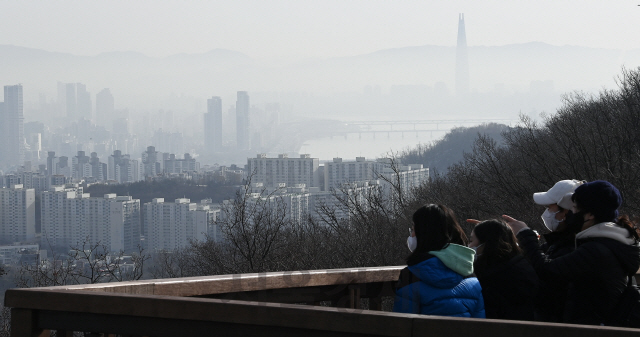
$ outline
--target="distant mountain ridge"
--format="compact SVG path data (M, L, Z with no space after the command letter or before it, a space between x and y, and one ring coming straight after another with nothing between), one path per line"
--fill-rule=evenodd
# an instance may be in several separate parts
M280 92L313 92L319 94L360 90L366 85L423 85L432 86L439 81L452 91L454 87L455 69L455 47L429 45L387 49L354 56L272 63L233 50L217 49L202 53L188 54L184 53L161 57L151 57L135 51L114 51L91 56L83 56L10 45L0 45L0 72L3 84L24 83L26 98L41 91L55 96L55 82L83 82L93 94L108 86L125 105L144 96L149 102L177 92L205 98L214 95L232 95L238 90ZM528 91L531 81L552 81L557 91L590 90L612 85L622 66L629 68L640 66L640 50L625 51L573 46L556 46L539 42L497 46L470 46L468 50L471 88L481 92L493 91L497 86Z

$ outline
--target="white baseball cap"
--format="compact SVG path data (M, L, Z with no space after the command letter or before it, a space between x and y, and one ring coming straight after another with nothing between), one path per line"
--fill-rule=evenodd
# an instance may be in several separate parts
M567 194L569 194L568 199L570 201L570 196L574 191L577 187L584 183L584 181L580 181L575 179L573 180L562 180L558 182L551 188L548 191L535 193L533 194L533 198L535 203L540 205L544 205L559 204L564 200L566 201L562 204L566 204ZM561 205L560 205L562 208L567 208Z

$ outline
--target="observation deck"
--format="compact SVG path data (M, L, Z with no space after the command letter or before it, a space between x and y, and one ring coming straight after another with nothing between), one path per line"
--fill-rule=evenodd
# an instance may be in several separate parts
M4 305L11 308L11 336L49 336L50 330L55 330L58 336L73 336L74 331L91 332L96 336L296 336L419 336L442 337L456 336L525 337L586 337L639 336L640 330L610 327L483 319L460 318L394 313L381 310L390 306L394 297L393 287L403 266L380 267L225 275L197 277L7 290Z

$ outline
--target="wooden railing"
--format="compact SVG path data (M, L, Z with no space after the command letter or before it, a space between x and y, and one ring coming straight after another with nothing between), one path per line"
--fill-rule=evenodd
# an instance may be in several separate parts
M12 336L48 336L50 330L57 330L57 336L72 336L74 331L101 333L105 335L142 336L325 336L461 336L586 337L595 336L638 336L640 330L616 328L514 321L457 318L393 313L381 311L384 296L393 296L393 286L403 266L245 274L83 285L8 290L5 295L5 306L12 308ZM361 309L361 303L365 303L370 310Z

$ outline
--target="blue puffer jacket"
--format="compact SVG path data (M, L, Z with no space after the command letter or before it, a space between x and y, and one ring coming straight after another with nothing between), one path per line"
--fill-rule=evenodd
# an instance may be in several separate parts
M451 244L444 249L436 252L430 252L430 256L425 260L402 270L397 287L393 312L414 313L432 315L481 318L485 318L484 304L481 287L476 277L462 277L473 273L473 250L463 246Z

